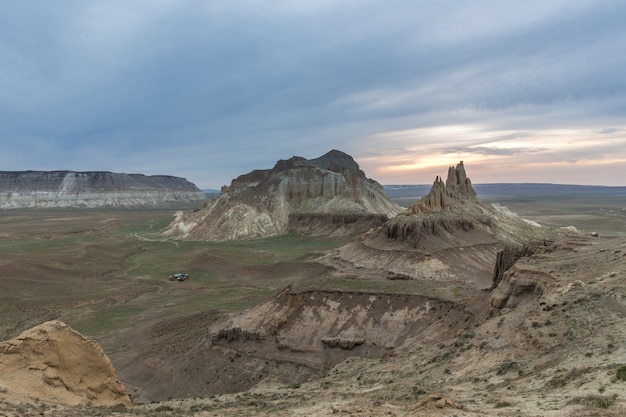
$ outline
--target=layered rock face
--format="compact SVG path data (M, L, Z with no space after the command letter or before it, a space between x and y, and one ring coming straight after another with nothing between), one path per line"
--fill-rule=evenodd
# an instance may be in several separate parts
M192 183L183 178L162 175L148 176L137 174L125 174L99 171L89 172L57 171L1 171L0 176L0 208L18 208L35 207L39 208L60 207L117 207L150 206L185 204L203 204L206 200L205 194Z
M388 220L378 229L335 251L326 257L329 264L341 259L347 272L353 267L363 276L363 271L372 270L372 277L379 277L444 281L456 281L471 282L480 287L490 287L494 261L499 250L506 244L515 245L523 244L536 234L540 225L533 225L500 206L489 206L478 199L465 170L464 163L449 168L446 181L437 176L429 193L409 208L406 212ZM374 272L382 269L387 271L387 275Z
M16 403L32 403L36 401L56 404L104 407L133 408L125 388L119 380L116 372L107 356L96 342L81 335L60 321L49 321L24 332L16 338L0 343L0 399Z
M340 151L334 150L318 158L310 160L298 157L278 161L272 169L252 171L233 180L230 186L223 187L220 197L211 205L195 213L177 213L176 218L164 233L168 236L191 240L225 240L268 236L287 232L291 227L301 231L303 226L321 222L327 224L328 214L336 215L334 219L343 224L363 224L349 216L369 216L367 221L376 226L382 221L371 215L394 216L404 210L386 196L382 186L366 176L352 157ZM311 219L317 220L303 221L304 216Z
M449 333L453 323L471 323L470 315L457 303L423 295L357 291L295 290L287 288L273 299L250 310L230 317L212 326L210 348L214 353L212 363L217 363L222 355L236 360L225 361L227 372L212 372L216 376L218 385L225 385L231 374L242 375L239 389L248 389L262 378L276 378L292 383L320 376L332 366L349 357L381 357L406 350L435 344Z
M471 204L479 204L476 194L471 184L471 180L467 177L462 160L456 167L453 166L449 167L447 179L445 185L441 178L437 176L429 193L419 201L407 209L408 214L430 213L449 211L467 211Z

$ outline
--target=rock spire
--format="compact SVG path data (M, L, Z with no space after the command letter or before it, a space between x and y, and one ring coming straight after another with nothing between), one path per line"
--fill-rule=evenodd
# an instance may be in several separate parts
M413 205L406 210L410 214L414 214L434 212L443 212L451 210L463 205L470 201L477 202L476 194L471 184L471 180L467 177L463 161L461 161L458 165L449 167L447 179L444 183L441 177L437 176L429 193Z

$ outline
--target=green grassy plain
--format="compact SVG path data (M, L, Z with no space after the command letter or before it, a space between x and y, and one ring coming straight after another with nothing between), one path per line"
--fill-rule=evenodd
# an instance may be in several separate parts
M0 217L0 263L4 271L0 276L0 336L6 339L44 320L59 318L87 335L96 337L117 329L134 326L160 318L182 316L209 309L227 312L250 307L266 300L290 283L309 278L305 258L343 244L345 240L288 235L263 239L229 242L191 242L164 240L158 233L171 221L172 212L168 210L142 209L71 209L27 210L5 210ZM189 272L191 279L185 282L170 282L168 276L177 272Z
M336 239L290 234L271 238L225 242L188 242L163 239L159 233L172 220L173 210L165 209L33 209L3 210L0 214L0 336L4 340L45 320L60 319L87 335L98 338L115 331L153 322L165 318L181 317L203 311L212 310L224 313L251 307L268 299L288 285L355 290L411 292L437 294L437 288L424 288L426 284L412 281L362 280L357 277L335 278L324 266L309 262L311 258L347 243L348 239ZM574 226L582 230L599 232L601 236L626 235L626 196L525 196L490 196L483 199L487 202L498 202L525 217L551 227ZM185 282L169 282L168 276L177 272L188 272L192 278Z

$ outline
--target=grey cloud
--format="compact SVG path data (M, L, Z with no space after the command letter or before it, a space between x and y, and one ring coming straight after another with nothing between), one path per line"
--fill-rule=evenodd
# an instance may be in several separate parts
M80 154L81 163L135 164L148 149L164 149L155 155L175 155L184 161L186 151L195 151L185 170L210 171L196 154L203 153L226 183L231 177L230 167L244 171L271 163L292 153L314 158L332 147L365 155L369 138L385 131L486 120L494 129L513 130L577 125L587 127L618 126L626 111L626 60L623 56L626 29L621 21L626 9L622 2L549 2L495 8L492 2L423 1L269 2L262 4L244 1L198 3L191 1L69 1L61 3L37 2L11 2L0 6L0 54L8 59L0 59L0 125L4 145L18 150L26 137L36 170L51 153L37 154L37 143L49 143L59 164L71 168ZM473 142L456 148L477 154L515 154L521 150L484 148ZM399 155L412 144L392 143ZM243 156L239 149L255 150ZM89 160L99 150L100 158ZM454 144L441 148L456 149Z
M460 153L462 154L485 155L508 156L514 155L529 154L540 152L546 150L542 148L499 148L479 146L455 146L451 147L445 147L438 150L444 154L456 154Z

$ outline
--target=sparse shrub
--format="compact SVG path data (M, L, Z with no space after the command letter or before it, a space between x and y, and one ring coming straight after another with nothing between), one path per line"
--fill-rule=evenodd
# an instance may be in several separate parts
M175 410L171 407L166 405L161 405L155 409L155 411L160 412L172 412Z
M474 348L474 345L470 343L471 344L469 344L465 346L460 349L461 352L466 351L472 348L473 346Z
M468 330L463 334L463 338L473 338L475 337L475 333L472 329Z
M618 367L616 371L616 376L618 380L626 381L626 364Z
M503 375L511 371L517 371L521 374L522 370L521 369L521 365L517 362L512 361L508 361L503 363L496 369L496 374L499 375Z
M596 405L600 408L607 409L614 404L616 399L613 397L604 397L596 400Z
M509 407L513 405L507 401L499 401L495 403L495 408L500 408Z
M587 352L584 354L585 357L589 357L593 356L593 352Z
M581 404L589 406L592 406L603 409L607 409L611 407L615 403L616 399L616 395L611 396L595 395L585 395L587 396L577 397L574 398L569 402L577 404Z

